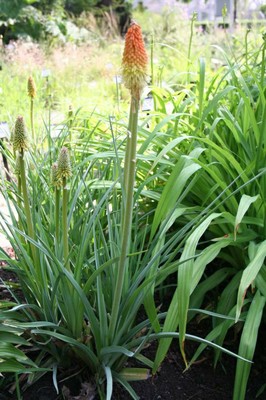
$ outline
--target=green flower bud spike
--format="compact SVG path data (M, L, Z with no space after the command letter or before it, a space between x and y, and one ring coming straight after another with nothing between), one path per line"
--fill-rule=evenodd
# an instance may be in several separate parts
M36 87L35 82L32 76L31 75L28 79L28 94L31 98L35 98L36 94Z
M69 257L68 234L67 211L68 207L68 190L66 182L66 179L71 176L71 165L69 153L68 149L66 147L62 147L59 155L57 165L58 163L58 171L57 176L59 180L62 180L63 191L62 198L62 224L63 246L63 254L64 258L65 266L68 271L71 271L70 266Z
M51 180L52 186L56 188L60 188L62 185L62 181L58 175L58 163L56 162L54 163L53 164L51 170Z
M15 123L15 127L13 137L13 144L14 152L18 151L20 152L28 149L28 139L26 131L26 127L25 124L24 119L22 116L18 116L16 121Z
M17 159L19 163L17 167L20 173L18 182L21 189L19 188L21 192L23 202L21 202L21 207L25 213L27 224L27 232L26 232L31 239L36 240L36 237L33 224L31 210L31 206L28 194L27 185L24 156L24 151L28 149L28 141L26 132L26 128L24 120L22 116L18 116L15 125L14 133L13 138L13 144L14 152L18 151L18 155ZM29 243L34 263L37 268L38 265L37 251L36 248L32 242Z
M69 105L68 116L70 119L73 118L73 113L74 115L73 110L73 109L72 105Z
M62 147L61 152L60 152L57 164L58 166L58 179L61 179L68 178L72 175L71 170L71 165L69 153L68 149L66 147Z

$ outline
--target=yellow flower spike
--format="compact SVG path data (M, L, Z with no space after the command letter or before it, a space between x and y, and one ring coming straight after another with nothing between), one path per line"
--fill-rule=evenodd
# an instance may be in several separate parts
M146 84L148 57L145 48L141 30L141 27L133 21L130 26L127 32L125 39L125 45L122 62L122 75L125 86L130 90L132 96L137 100L139 100L142 91Z
M20 151L27 150L28 148L28 140L26 130L25 122L23 117L22 116L18 116L16 121L15 126L13 137L13 145L14 151Z
M28 94L32 99L35 98L36 94L36 87L35 82L32 76L31 75L28 79Z

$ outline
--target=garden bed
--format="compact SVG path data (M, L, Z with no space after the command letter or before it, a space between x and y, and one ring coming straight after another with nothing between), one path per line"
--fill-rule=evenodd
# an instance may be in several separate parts
M186 400L190 399L201 400L228 400L232 398L236 360L232 357L223 354L222 360L214 370L213 365L213 353L212 349L207 349L202 356L188 371L184 372L184 365L177 342L173 341L171 348L158 373L154 376L145 381L132 382L132 386L142 400ZM52 376L48 373L26 390L23 394L23 400L54 400L63 398L67 400L98 400L95 388L90 382L90 376L80 376L70 377L73 371L59 371L60 392L58 396L53 385ZM257 349L247 391L246 400L253 400L266 381L265 363L266 357L264 342L266 327L262 324L257 344ZM199 324L195 322L189 324L188 332L205 338L209 330L209 324L206 319ZM2 265L0 269L0 279L13 286L17 281L16 276ZM121 386L116 384L112 398L116 400L131 400L130 396ZM237 353L238 341L232 332L232 338L226 342L226 347ZM155 356L156 344L152 343L143 353L151 359ZM198 344L187 341L186 348L188 356L192 356ZM0 400L17 400L16 394L12 393L7 394L0 391ZM2 288L0 295L0 300L12 300L8 290ZM5 249L9 254L13 254L12 249ZM16 295L22 295L17 290ZM257 398L263 399L263 394Z

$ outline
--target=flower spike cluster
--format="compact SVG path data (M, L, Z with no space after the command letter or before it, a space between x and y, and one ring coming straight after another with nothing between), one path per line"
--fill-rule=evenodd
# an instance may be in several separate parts
M147 69L148 61L148 57L145 48L141 30L140 26L134 22L132 22L127 32L125 39L125 45L122 62L122 74L124 83L126 87L130 90L131 94L135 99L139 100L142 91L146 84Z

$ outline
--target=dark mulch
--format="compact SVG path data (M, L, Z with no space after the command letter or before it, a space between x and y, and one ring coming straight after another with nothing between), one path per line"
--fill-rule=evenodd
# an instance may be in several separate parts
M141 400L232 400L234 377L236 361L231 356L223 355L222 360L214 371L213 364L213 353L209 348L205 351L198 363L194 364L188 371L184 372L184 364L179 352L178 343L174 341L167 357L163 363L159 372L154 376L145 381L133 382L132 385ZM266 371L264 367L266 360L265 342L266 326L261 326L255 357L247 390L246 400L255 400L258 391L262 385L266 383ZM57 395L53 385L51 375L47 374L23 393L23 400L50 400L63 399L62 395ZM96 400L95 391L90 384L85 384L86 390L81 385L80 379L76 377L60 384L61 392L64 385L64 400ZM191 324L188 331L205 338L209 327L204 322L199 325ZM128 393L119 385L114 386L113 400L127 400L131 399ZM7 282L16 283L16 276L0 264L0 278ZM187 342L186 349L188 356L192 355L198 345L194 342ZM8 393L2 393L0 388L0 400L15 400L18 396ZM145 355L152 359L156 349L156 342L145 350ZM0 287L0 300L11 300L9 291ZM238 341L232 341L226 344L233 351L237 351ZM266 391L258 398L262 400L266 398Z
M212 364L211 352L207 354L207 358L200 363L194 365L187 371L183 373L183 362L179 353L177 346L172 346L170 351L159 372L156 376L146 381L133 383L133 387L139 396L141 400L151 399L158 400L186 400L190 399L201 400L231 400L233 391L234 377L235 361L228 357L224 357L223 364L219 364L215 371ZM266 381L266 377L261 365L259 369L253 368L252 376L250 380L246 400L255 400L257 392ZM131 398L125 392L120 389L116 393L115 399L128 400Z
M155 376L150 378L146 381L132 382L132 386L141 400L232 400L234 378L235 362L232 358L227 356L223 357L223 364L219 364L214 371L212 361L212 352L209 350L204 353L204 357L201 362L192 366L187 372L183 372L184 365L178 350L178 344L174 343L160 370ZM61 399L53 388L51 376L46 375L23 394L23 400L52 400ZM266 377L261 358L257 361L253 367L246 396L246 400L255 400L257 392L266 381ZM92 397L81 397L78 395L80 391L80 383L78 379L67 381L63 384L71 391L70 397L65 397L66 400L83 400L87 399L94 400L99 400L92 390ZM113 397L114 400L131 400L130 396L120 385L115 385ZM146 356L150 356L154 351L154 347L152 344L151 349L146 349ZM266 392L259 397L261 400L266 398ZM16 396L9 399L15 400Z

